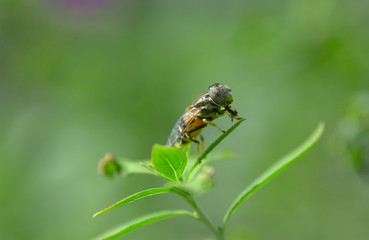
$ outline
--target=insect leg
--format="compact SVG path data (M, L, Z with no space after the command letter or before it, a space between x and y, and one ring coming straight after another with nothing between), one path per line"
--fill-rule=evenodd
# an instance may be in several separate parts
M229 106L226 107L227 112L233 122L233 118L235 118L237 120L241 120L242 118L238 116L238 112L234 106L232 105L231 107ZM232 106L234 109L234 110L231 108Z
M201 144L202 148L202 152L204 153L205 152L204 139L202 135L200 135Z
M205 123L217 128L219 130L223 133L225 133L225 131L220 128L214 123L213 123L210 121L206 119L203 119L203 120Z
M197 144L197 159L199 159L200 155L200 142L197 140L193 138L189 138L189 140Z

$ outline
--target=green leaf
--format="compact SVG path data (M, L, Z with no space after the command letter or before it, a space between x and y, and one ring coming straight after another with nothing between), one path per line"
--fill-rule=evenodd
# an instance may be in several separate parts
M135 201L149 196L161 194L166 193L171 191L171 189L167 188L151 188L153 189L149 189L139 192L138 192L119 201L104 209L94 214L93 217L95 217L101 214L116 208L123 206L127 204Z
M190 178L190 176L193 171L201 162L221 141L238 127L242 122L246 120L247 119L241 119L238 121L224 133L213 142L205 151L199 158L192 167L187 175L187 178L185 179L189 180Z
M117 162L121 167L121 174L124 176L128 176L134 174L154 174L154 173L142 165L142 163L150 163L149 160L138 161L136 160L132 160L125 158L119 158L118 157Z
M259 188L268 182L283 170L289 166L303 155L315 145L315 144L320 138L324 130L324 123L320 123L318 126L309 138L293 151L281 159L265 172L244 190L235 200L231 205L229 209L225 215L223 221L222 229L224 230L229 219L234 212L240 205L242 203L253 193Z
M207 154L209 155L203 161L203 163L207 164L215 162L226 161L234 158L234 151L230 149L226 149L224 150L218 151ZM192 154L188 156L189 162L190 163L194 163L197 161L198 161L197 155L193 154Z
M118 238L118 237L138 228L151 223L167 218L177 216L188 216L197 219L197 217L193 214L187 211L183 210L178 210L174 211L164 211L155 213L142 217L131 222L127 223L112 230L97 238L95 239L101 239L107 240L114 239Z
M172 182L167 185L169 187L175 187L183 190L187 192L189 192L202 193L211 189L214 185L212 178L214 174L214 168L206 165L202 165L204 166L198 167L199 171L197 174L193 174L193 177L191 177L191 181L187 182L173 183Z
M202 165L208 165L206 164L217 162L230 160L230 159L234 158L234 153L232 150L228 149L227 149L226 150L215 152L210 153L207 158L203 160ZM188 183L189 182L192 182L197 176L202 168L199 167L191 171L191 176L187 178ZM197 166L196 162L197 161L197 157L194 155L189 157L189 162L196 164L195 166ZM187 169L187 172L189 172L189 169Z
M113 155L114 154L108 153L99 161L98 166L98 172L101 174L106 176L112 179L115 173L119 173L123 176L128 176L134 174L156 174L148 169L142 165L142 162L146 163L150 163L149 160L140 161L127 159L128 158L118 158Z
M219 137L206 149L204 153L200 156L198 161L201 162L216 146L226 137L238 127L242 122L246 120L247 119L241 119L238 121L223 134Z
M183 172L186 166L187 162L187 157L184 151L177 148L159 145L154 145L152 152L152 161L156 171L164 177L172 181L177 182L181 180Z
M204 161L205 164L207 164L215 162L226 161L234 158L234 151L230 149L226 149L224 150L210 153L206 159Z
M151 162L142 162L140 163L141 165L142 166L153 174L155 175L159 175L155 168L154 167Z

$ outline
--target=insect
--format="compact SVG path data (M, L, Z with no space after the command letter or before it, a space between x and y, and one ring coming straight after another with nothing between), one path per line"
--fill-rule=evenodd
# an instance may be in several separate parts
M241 120L235 108L230 104L233 102L233 98L231 94L231 88L222 84L217 83L210 86L207 92L199 96L192 104L188 106L186 111L179 119L172 130L166 145L171 146L180 147L189 143L193 142L197 144L197 153L199 157L200 143L196 138L200 135L203 152L204 150L204 139L200 134L204 127L208 125L214 126L222 132L226 133L211 121L227 113L233 122L233 119Z

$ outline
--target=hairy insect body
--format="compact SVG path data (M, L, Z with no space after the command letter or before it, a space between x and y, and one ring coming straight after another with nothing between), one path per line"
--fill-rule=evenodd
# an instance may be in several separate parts
M217 118L224 115L227 112L231 118L241 119L237 116L237 111L232 109L230 105L233 101L230 88L222 84L215 84L210 86L208 92L201 95L189 106L187 107L187 111L183 114L177 122L172 131L167 143L168 146L174 146L178 147L193 142L197 143L199 149L199 143L196 139L200 134L204 127L211 125L224 132L224 131L217 127L212 121Z

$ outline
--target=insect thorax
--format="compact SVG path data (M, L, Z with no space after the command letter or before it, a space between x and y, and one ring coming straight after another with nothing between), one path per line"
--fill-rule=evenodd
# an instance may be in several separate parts
M215 104L209 99L211 98L204 98L194 104L189 106L188 108L188 112L189 112L197 116L197 117L211 121L221 116L226 112L225 108Z

